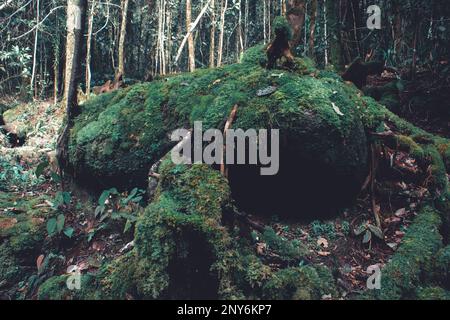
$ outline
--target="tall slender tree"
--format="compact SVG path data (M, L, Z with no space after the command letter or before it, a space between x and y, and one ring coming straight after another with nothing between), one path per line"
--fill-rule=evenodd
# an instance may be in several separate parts
M78 112L77 89L81 76L82 42L84 33L87 8L87 0L68 0L67 5L67 30L66 51L65 84L64 103L66 111L66 125L62 134L58 139L57 148L57 156L60 164L60 168L65 168L68 155L68 147L69 129L73 126L74 117Z
M125 73L125 47L126 33L127 19L129 0L121 0L122 15L120 33L119 38L118 61L118 67L116 75L116 81L117 81L122 77L124 77Z
M91 66L90 68L91 60L91 55L92 33L93 31L94 13L96 5L96 0L91 0L91 5L89 13L88 24L87 40L86 49L86 69L85 73L86 77L86 94L88 97L90 93L91 83Z
M228 0L222 0L221 5L221 21L219 38L218 51L218 57L217 66L222 66L223 52L224 36L225 26L226 12L228 8Z
M215 0L211 0L210 8L211 12L211 23L210 38L210 42L209 63L209 67L214 69L215 65L215 43L216 23L216 15L215 4Z
M188 61L189 71L192 71L191 72L195 70L195 53L194 38L192 32L189 32L188 39ZM186 0L186 29L189 30L191 29L192 19L192 9L191 0Z

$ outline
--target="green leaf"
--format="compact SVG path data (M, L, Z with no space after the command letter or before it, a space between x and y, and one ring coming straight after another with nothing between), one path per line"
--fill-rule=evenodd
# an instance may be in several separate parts
M46 225L47 231L49 236L51 236L55 233L57 225L57 220L54 218L52 218L47 221L47 227Z
M66 205L70 205L71 199L71 193L69 192L64 192L62 193L63 201Z
M65 235L69 238L72 238L74 231L75 230L71 227L66 228L64 231L63 231Z
M104 206L106 201L109 197L111 193L110 190L107 190L103 191L98 201L98 203L100 206Z
M65 216L63 214L59 214L57 217L57 230L59 234L62 230L63 230L65 222Z
M355 236L359 236L368 229L365 227L367 226L363 225L358 228L359 229L354 230Z
M127 221L124 228L123 232L124 234L128 232L132 226L133 223L129 220L127 220Z
M384 240L384 236L383 231L379 228L375 226L371 225L368 225L368 227L373 234L378 238L381 240Z
M54 182L56 183L60 183L61 181L61 177L56 173L52 171L51 173L51 177Z
M372 234L368 229L365 234L363 239L363 243L366 244L370 242L372 238Z
M100 205L96 207L95 212L95 217L98 217L99 214L103 214L104 210L105 210L105 206L104 205Z
M35 174L38 179L43 173L44 171L48 166L50 164L46 161L41 163L40 163L37 167L35 171Z
M131 202L138 203L144 198L141 196L139 196L137 197L131 200L133 201Z

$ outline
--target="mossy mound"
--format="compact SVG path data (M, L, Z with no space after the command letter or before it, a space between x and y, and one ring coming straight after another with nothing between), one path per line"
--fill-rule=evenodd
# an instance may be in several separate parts
M274 274L270 280L263 286L263 298L270 300L320 300L326 297L332 298L333 296L336 297L337 290L335 286L335 282L331 273L327 268L319 266L316 268L309 266L304 267L283 269Z
M132 251L112 261L105 263L96 274L82 276L81 291L69 291L65 285L67 275L52 277L40 286L38 298L45 299L123 299L131 297L135 299L216 299L259 299L263 297L274 299L319 299L325 296L336 296L335 281L326 267L318 266L290 267L284 270L276 271L264 264L256 255L248 240L242 237L236 224L233 223L234 209L231 203L230 190L226 180L216 171L205 165L176 166L170 161L164 161L161 166L161 177L155 199L138 221L135 233L135 246ZM234 225L236 228L228 228L224 225Z
M252 194L259 194L258 199L266 199L259 209L273 210L271 203L288 207L298 207L297 200L307 207L326 195L329 206L339 207L350 202L359 191L367 172L367 141L363 123L365 108L354 99L355 91L349 90L343 82L332 78L311 76L310 72L319 72L310 66L310 62L297 59L298 70L294 72L279 70L268 71L259 65L265 53L259 46L244 56L242 63L226 66L222 68L198 70L194 73L177 75L163 80L134 86L90 100L83 105L81 114L76 120L70 136L69 159L76 179L80 182L96 181L99 187L111 187L128 188L145 185L149 168L173 146L167 135L177 128L192 128L194 121L203 121L203 129L216 128L222 131L233 106L238 105L237 117L232 128L251 129L280 129L280 173L274 177L260 177L258 167L235 166L229 169L233 195L237 195L244 208L251 210L247 203L255 203ZM278 88L272 95L258 96L257 92L270 86Z
M419 214L409 229L399 249L388 264L382 271L380 298L389 300L410 299L417 299L416 290L423 282L431 280L433 268L433 259L442 246L442 237L439 231L441 226L442 221L439 212L429 207L425 207Z
M14 286L21 281L25 281L32 272L36 270L36 260L40 253L46 235L45 224L45 219L47 216L47 208L35 208L36 204L41 204L45 198L25 198L9 193L0 193L0 283L6 288Z

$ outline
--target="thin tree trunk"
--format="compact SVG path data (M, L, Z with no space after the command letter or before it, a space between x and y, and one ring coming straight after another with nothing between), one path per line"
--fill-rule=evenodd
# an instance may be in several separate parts
M221 7L221 22L219 38L218 57L217 65L219 68L222 64L223 49L224 37L225 22L227 7L228 9L228 0L222 0Z
M71 123L77 107L77 87L80 79L81 71L82 40L84 32L84 28L86 15L87 0L68 0L67 17L67 31L66 56L65 79L65 89L64 100L67 114L68 122Z
M33 59L32 73L31 82L31 89L33 92L33 98L36 98L36 90L35 86L36 78L36 74L37 54L38 39L39 31L39 27L36 27L35 34L34 44ZM40 22L40 0L37 0L37 4L36 5L37 9L36 16L36 26L38 26Z
M203 16L206 12L212 0L208 0L204 6L194 22L190 25L190 28L187 33L183 39L177 52L177 54L174 60L175 65L178 61L180 57L184 47L189 37L193 32L197 26Z
M238 2L239 13L238 14L237 39L237 50L238 48L237 55L237 60L238 64L240 62L240 58L243 52L244 48L243 40L242 23L242 6L241 8L242 1L240 0Z
M59 72L60 56L60 52L59 45L60 47L59 39L60 38L58 38L54 48L54 66L53 64L54 70L54 92L53 94L54 102L56 105L58 101L59 89L59 79L60 75Z
M126 34L127 16L129 1L130 0L122 0L122 17L120 33L119 40L118 63L118 68L116 76L116 81L119 81L121 77L123 78L125 74L125 44Z
M323 0L323 5L324 25L324 43L325 47L324 54L324 62L325 66L328 66L329 62L328 53L328 29L327 31L328 25L327 4L327 0Z
M310 28L309 47L309 56L314 59L315 53L315 29L317 14L317 0L312 0L311 5L311 9Z
M281 16L286 16L287 13L286 0L280 0Z
M88 22L88 27L86 57L86 73L85 71L86 77L86 94L88 98L90 94L91 82L91 70L90 66L91 60L91 49L92 37L93 27L94 13L96 4L96 0L92 0L90 12Z
M188 61L189 71L192 72L195 70L195 50L193 34L191 32L187 32L189 33L188 38ZM186 0L186 28L188 31L191 30L192 18L192 11L191 0Z
M216 0L212 0L210 5L211 13L211 21L210 40L210 44L209 63L209 67L214 69L215 65L215 43L216 23L216 22L215 1Z
M63 179L62 187L64 191L64 182L65 178L63 174L63 169L67 167L68 149L69 131L73 124L74 118L78 112L77 87L80 79L81 69L82 42L84 33L87 7L87 0L68 0L67 11L67 32L66 53L65 88L64 101L66 112L67 122L62 134L59 136L57 144L57 157L60 169L60 173Z

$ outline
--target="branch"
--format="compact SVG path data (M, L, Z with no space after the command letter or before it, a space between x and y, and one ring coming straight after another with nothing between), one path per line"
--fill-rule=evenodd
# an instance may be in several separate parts
M11 41L14 41L20 39L34 31L36 29L45 22L46 19L55 11L62 8L65 8L65 6L59 6L50 10L50 12L38 23L31 29L26 32L23 34L17 37L11 39Z
M12 0L6 0L6 2L1 5L0 6L0 11L7 7L8 5L12 3Z
M178 60L180 57L183 49L189 37L195 29L202 17L206 12L209 7L211 0L208 0L204 7L202 9L200 13L197 17L193 24L192 23L190 28L184 38L182 42L175 58L173 64L176 65Z

